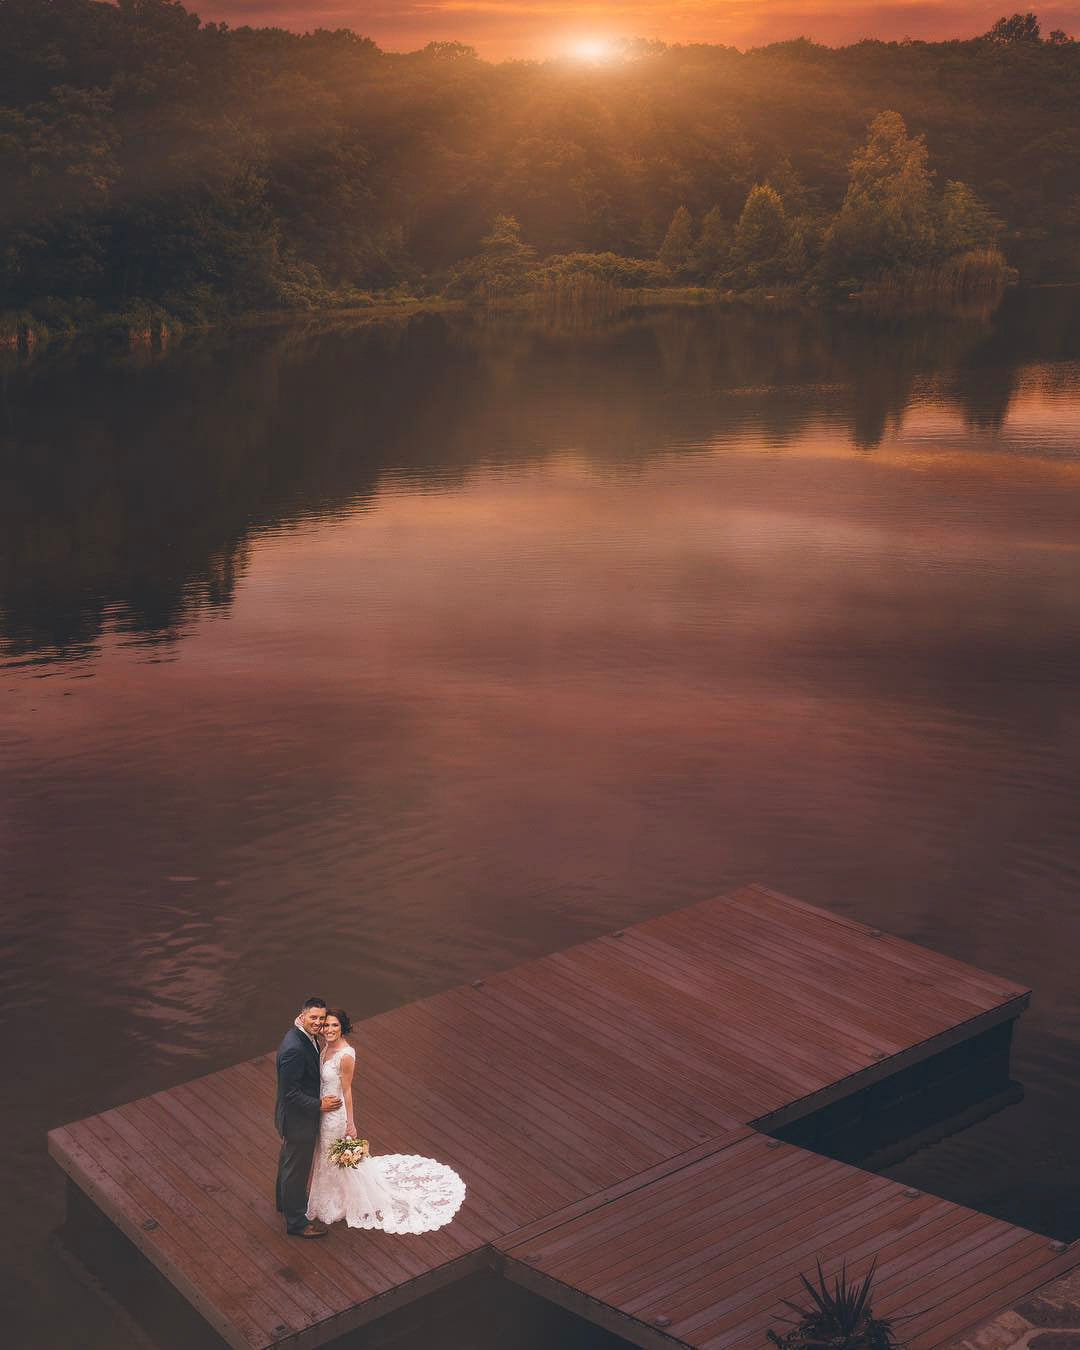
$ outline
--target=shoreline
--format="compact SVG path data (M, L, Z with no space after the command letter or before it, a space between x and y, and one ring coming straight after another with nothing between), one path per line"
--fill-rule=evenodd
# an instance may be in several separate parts
M365 305L320 306L309 309L255 309L238 311L193 323L164 308L153 307L145 319L126 318L122 312L102 310L81 323L57 328L28 310L13 311L16 318L7 331L0 331L0 350L27 352L41 346L105 337L138 346L175 335L278 325L283 326L342 319L380 321L408 317L422 313L457 313L466 314L535 311L546 307L550 300L543 291L530 291L485 304L442 296L379 299ZM618 310L669 305L730 305L748 301L732 292L718 292L706 287L653 287L623 291Z
M561 302L544 291L530 291L483 304L445 296L384 298L367 305L322 306L310 309L257 309L241 311L198 322L186 321L162 308L145 319L128 319L114 311L103 311L82 324L57 328L25 311L15 311L15 322L0 335L0 360L4 352L23 358L82 342L104 340L134 348L164 348L174 338L186 335L276 326L331 325L338 321L352 323L399 321L424 313L541 315L592 314L607 318L616 314L668 307L747 309L761 313L874 312L871 300L854 294L842 298L802 292L786 287L739 292L700 286L670 286L623 290L614 304L596 309ZM982 296L954 306L896 306L889 317L963 317L974 306L991 313L1005 292L989 302ZM1063 289L1080 286L1080 279L1049 282L1008 283L1005 290Z

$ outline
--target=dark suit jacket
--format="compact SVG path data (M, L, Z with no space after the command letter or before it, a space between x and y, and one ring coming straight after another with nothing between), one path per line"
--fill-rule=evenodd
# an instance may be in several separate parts
M313 1044L295 1025L285 1034L277 1054L277 1096L275 1112L275 1124L280 1137L297 1141L317 1139L320 1121L320 1070L319 1055Z

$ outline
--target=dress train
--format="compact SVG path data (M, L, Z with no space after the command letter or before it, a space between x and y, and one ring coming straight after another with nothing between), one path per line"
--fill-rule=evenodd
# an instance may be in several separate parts
M381 1230L392 1234L421 1233L442 1227L452 1219L463 1202L466 1186L454 1169L438 1161L417 1155L395 1154L368 1156L351 1168L338 1167L329 1157L330 1146L347 1132L345 1106L323 1114L309 1190L307 1218L329 1224L344 1220L350 1227ZM342 1096L340 1064L342 1055L356 1056L352 1047L344 1047L323 1059L321 1095Z

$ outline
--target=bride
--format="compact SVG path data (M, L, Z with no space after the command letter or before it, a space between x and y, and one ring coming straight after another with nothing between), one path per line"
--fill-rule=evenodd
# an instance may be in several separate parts
M351 1030L351 1021L343 1009L328 1010L323 1029L324 1047L321 1058L321 1096L340 1097L341 1105L322 1114L320 1135L311 1176L306 1218L328 1224L344 1219L350 1227L380 1229L389 1233L420 1233L441 1227L452 1219L464 1199L466 1186L460 1177L447 1165L420 1156L395 1154L365 1157L353 1167L338 1167L329 1156L330 1145L343 1136L355 1136L352 1090L356 1053L346 1037Z

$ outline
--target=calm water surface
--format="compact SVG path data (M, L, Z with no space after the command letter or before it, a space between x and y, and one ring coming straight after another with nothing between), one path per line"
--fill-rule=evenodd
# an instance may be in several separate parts
M62 1213L62 1182L43 1152L46 1128L266 1050L312 987L365 1015L756 878L1034 987L1013 1060L1026 1100L893 1170L913 1183L1060 1237L1080 1232L1080 998L1075 968L1080 932L1080 295L1016 293L993 318L908 325L683 311L622 320L590 330L421 318L388 329L258 331L185 343L164 354L71 353L8 369L0 378L0 884L5 894L0 999L16 1067L4 1075L3 1265L12 1287L16 1344L126 1350L128 1335L94 1296L76 1287L47 1242Z

